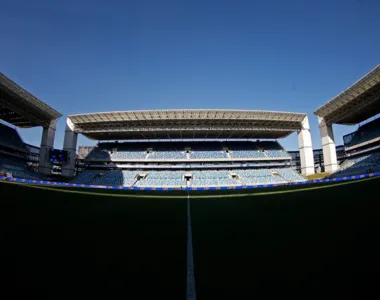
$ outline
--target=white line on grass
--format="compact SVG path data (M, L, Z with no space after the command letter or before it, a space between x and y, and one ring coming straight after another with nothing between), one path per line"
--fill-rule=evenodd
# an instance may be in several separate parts
M188 234L187 239L187 300L196 300L195 280L194 275L194 265L193 256L192 235L191 224L190 203L190 196L188 192L187 195L187 217L188 221L187 225L188 229L187 234Z

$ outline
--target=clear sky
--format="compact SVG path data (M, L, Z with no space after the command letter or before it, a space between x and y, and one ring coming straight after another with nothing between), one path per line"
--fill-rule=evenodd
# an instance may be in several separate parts
M335 96L380 63L380 0L320 0L316 1L298 0L257 1L251 0L133 0L74 0L62 1L40 0L0 0L0 17L2 29L0 46L0 71L63 114L58 124L55 147L62 148L65 125L65 118L68 114L124 110L205 108L270 110L304 112L309 113L314 148L321 147L316 117L311 112ZM25 141L36 145L40 143L41 129L20 130ZM336 143L342 143L342 134L354 131L356 127L336 127ZM297 140L295 133L281 143L289 150L297 148ZM82 137L78 143L89 145L94 143Z

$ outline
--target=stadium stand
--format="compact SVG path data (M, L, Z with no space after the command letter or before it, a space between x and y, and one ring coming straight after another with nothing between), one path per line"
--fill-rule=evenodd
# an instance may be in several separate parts
M380 114L380 64L342 92L313 112L317 115L323 149L324 171L328 173L332 173L336 175L339 168L335 142L333 124L348 125L362 124L371 118ZM350 150L362 151L361 147L373 147L372 143L376 141L379 142L380 139L376 139L380 136L379 118L362 126L355 132L347 135L343 137L347 156L351 156ZM343 174L342 169L339 173Z
M71 181L75 183L105 185L116 185L150 187L175 187L198 186L225 186L238 185L278 183L294 181L302 181L305 179L291 168L274 168L272 169L251 169L245 170L241 169L233 170L196 170L192 171L176 170L150 170L146 171L130 170L112 170L108 171L100 170L86 170L80 173L76 178Z
M222 143L208 142L206 143L196 143L193 145L189 145L191 149L190 158L191 159L226 159L227 157L226 153L222 151Z
M253 184L272 183L276 183L292 181L301 181L305 179L295 171L289 168L284 169L257 169L245 170L239 171L240 181L244 184Z
M83 147L84 151L79 152L87 154L86 161L99 170L86 170L80 173L72 182L77 183L147 187L226 186L253 184L278 183L305 179L294 170L289 168L291 157L277 141L254 141L250 140L244 141L227 140L223 141L184 141L124 142L104 142L100 143L90 151L88 147ZM107 160L112 168L119 168L119 170L110 170L98 160Z
M261 151L263 151L266 156L272 158L290 158L290 155L286 152L283 149L278 142L270 142L264 141L266 142L259 142L257 146Z
M112 143L108 143L106 144L101 144L103 148L103 149L107 150L110 154L111 160L114 159L145 159L147 155L147 147L145 143L140 144L138 143L118 143L110 144Z
M380 138L380 118L370 122L363 125L355 132L351 134L344 137L344 140L346 140L345 145L347 147L359 146L362 144L373 141L374 140Z
M91 152L87 155L87 159L92 159L105 160L109 160L110 158L110 154L108 150L101 147L94 147Z
M264 158L266 157L263 151L259 151L259 148L257 147L257 143L253 142L229 142L225 144L228 146L229 152L231 158Z
M26 159L29 152L26 146L22 140L17 130L2 123L0 123L0 171L13 177L28 179L45 179L45 177L29 168Z
M14 157L10 156L0 155L0 171L10 174L14 177L28 179L45 179L43 178L45 177L38 173L28 170L28 167L25 160L22 158Z
M241 142L189 142L185 143L181 142L157 142L150 144L144 142L140 143L100 143L96 148L95 146L85 159L108 160L120 161L125 160L189 160L236 159L253 159L270 158L291 159L290 155L281 147L279 143L275 141L255 142Z
M0 93L1 97L0 112L0 119L18 128L25 128L42 127L42 132L41 143L38 154L39 158L38 167L39 172L49 176L52 174L53 165L49 159L49 154L51 149L54 145L54 138L56 130L56 122L62 115L54 109L27 91L5 75L0 72ZM4 145L10 148L27 153L27 148L22 141L16 130L0 123L0 145Z
M16 129L10 127L4 124L0 123L0 145L2 145L8 147L17 149L21 151L26 151L26 148L23 141L22 140Z
M102 172L98 170L85 170L81 172L70 182L75 183L88 184L92 183L96 176L97 176Z
M191 185L194 186L218 186L236 185L240 183L237 180L232 178L230 173L229 171L221 170L209 170L205 171L196 171L192 172L193 178Z
M178 159L187 159L187 158L184 145L181 143L156 143L151 147L153 148L152 153L148 155L147 159L165 159L169 160Z
M185 187L186 185L186 181L183 176L185 172L183 171L149 171L144 179L141 180L137 182L137 186L164 186L162 187L171 186L180 186Z
M373 153L360 156L353 157L346 160L342 163L338 171L334 173L331 177L341 177L360 174L376 172L380 171L380 153L376 152L378 153Z

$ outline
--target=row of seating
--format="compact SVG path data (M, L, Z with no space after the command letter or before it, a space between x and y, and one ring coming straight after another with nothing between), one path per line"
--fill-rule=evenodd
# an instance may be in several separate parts
M11 147L24 151L26 151L26 148L24 143L21 138L16 129L10 127L5 125L5 124L0 123L0 145Z
M290 155L282 149L278 142L272 141L264 142L228 142L224 143L220 142L186 143L182 142L176 143L171 143L165 142L152 144L146 143L102 143L97 146L93 150L87 157L89 159L102 159L107 160L126 159L140 159L138 160L149 159L167 160L176 159L219 159L236 158L241 159L248 158L290 158Z
M266 182L264 183L275 183L285 181L301 181L305 179L299 174L292 169L288 168L281 169L277 168L275 169L257 169L259 170L251 169L239 171L240 176L241 174L240 181L245 184L258 183Z
M22 158L7 156L0 155L0 171L2 172L9 173L14 177L20 178L37 180L40 179L44 179L44 176L38 173L32 171L28 169L28 167L26 163Z
M346 160L341 164L339 170L330 177L342 177L346 176L376 172L380 171L380 152L375 152L377 153L373 153L360 156L353 157Z
M120 185L129 186L133 185L136 181L136 177L137 175L136 171L120 170L106 170L102 171L96 170L86 170L82 172L71 181L73 183L89 184L100 185Z
M157 186L161 187L170 186L226 186L230 185L276 183L292 181L301 181L305 179L291 168L278 168L272 169L227 170L199 170L186 172L182 170L159 171L159 170L150 171L112 170L108 171L92 170L86 170L79 174L72 182L79 183L104 185L145 186ZM185 177L190 177L188 181Z
M137 186L186 186L186 181L184 178L184 172L182 171L155 171L151 172L148 172L146 178L137 182Z
M352 139L349 141L345 142L345 147L350 147L364 143L380 137L380 118L377 119L366 124L362 126L353 134L348 135L344 137L344 140L346 140L347 136L351 136L353 135Z

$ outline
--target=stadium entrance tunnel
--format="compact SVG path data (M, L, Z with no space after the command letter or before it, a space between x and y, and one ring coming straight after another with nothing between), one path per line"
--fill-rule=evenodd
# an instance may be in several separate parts
M376 197L363 197L363 190L369 195L377 193L380 177L375 177L343 182L327 182L314 185L291 186L243 191L232 190L216 191L175 191L171 192L104 190L28 185L0 182L1 278L3 284L14 287L43 287L64 288L77 286L122 288L125 294L131 296L138 292L139 297L156 297L159 293L169 298L186 299L188 291L189 266L188 231L190 227L192 242L194 287L197 299L231 299L278 296L290 293L308 298L313 295L330 295L336 298L348 298L356 293L374 295L378 292L376 279L380 265L378 255L380 248L375 238L380 228L380 203ZM192 219L189 226L188 212Z

